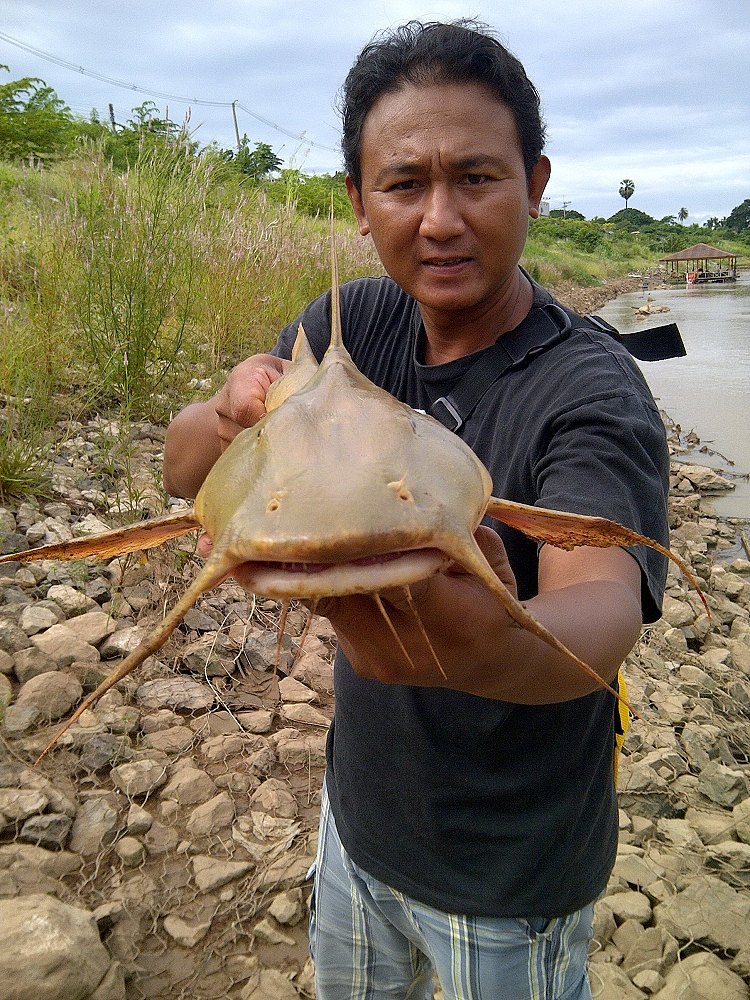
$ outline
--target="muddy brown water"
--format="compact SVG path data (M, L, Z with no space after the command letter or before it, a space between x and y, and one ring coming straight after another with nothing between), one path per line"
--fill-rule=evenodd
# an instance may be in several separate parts
M750 482L741 476L750 472L750 272L744 272L736 283L649 290L625 293L602 308L597 312L624 334L668 322L677 322L687 349L687 357L652 363L640 363L658 404L685 431L694 430L704 446L719 454L693 453L685 459L735 474L735 491L716 499L715 506L720 516L750 519ZM648 301L654 306L666 305L670 312L637 319L634 310Z

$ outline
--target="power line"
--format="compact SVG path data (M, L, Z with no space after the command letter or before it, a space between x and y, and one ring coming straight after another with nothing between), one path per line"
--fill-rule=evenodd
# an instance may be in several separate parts
M0 38L14 46L54 64L87 77L121 88L164 100L175 101L179 103L220 108L231 108L233 103L249 116L284 135L321 150L338 153L339 149L318 143L310 139L303 133L296 133L283 127L248 108L240 102L214 101L195 97L189 98L183 96L149 89L132 83L128 83L96 72L44 51L12 37L0 31Z

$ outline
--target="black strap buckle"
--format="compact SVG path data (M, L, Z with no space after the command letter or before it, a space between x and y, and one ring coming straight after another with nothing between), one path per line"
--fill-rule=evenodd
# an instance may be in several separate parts
M435 401L430 408L430 414L448 429L456 433L464 423L463 419L449 398L442 396Z

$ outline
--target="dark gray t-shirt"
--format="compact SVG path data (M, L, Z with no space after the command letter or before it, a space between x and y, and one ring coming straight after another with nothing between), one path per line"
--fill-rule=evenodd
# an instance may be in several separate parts
M490 916L550 916L566 914L592 901L605 889L617 848L617 805L612 773L616 702L606 691L553 705L516 705L449 690L387 685L357 676L339 651L335 668L335 720L329 735L327 783L338 833L355 863L393 887L444 911ZM550 508L609 517L667 545L668 454L662 421L642 375L625 348L605 332L578 328L560 342L506 373L487 390L460 434L491 472L495 496ZM417 304L387 277L347 282L341 289L344 342L360 372L401 400L422 410L450 391L478 355L436 366L422 365L424 333ZM522 601L537 594L537 544L512 529L487 520L503 537ZM330 295L324 295L283 331L274 353L288 357L300 319L319 359L330 336ZM658 619L666 570L664 558L640 546L632 551L642 570L643 621ZM534 307L518 328L503 335L504 345L532 340L551 325L547 292L536 285Z

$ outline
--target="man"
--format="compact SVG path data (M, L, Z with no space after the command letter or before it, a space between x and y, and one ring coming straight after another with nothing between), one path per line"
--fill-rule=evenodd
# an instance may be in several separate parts
M336 717L330 734L311 923L319 1000L429 997L434 970L448 1000L579 1000L591 997L585 970L594 901L605 887L616 853L617 811L613 775L615 701L543 642L517 628L477 579L453 568L414 588L418 610L448 679L437 672L410 610L393 593L388 612L415 662L408 668L378 610L369 597L333 598L324 606L340 640L335 669ZM348 191L362 236L370 233L389 277L349 282L341 289L344 338L359 370L402 400L427 411L499 340L517 361L486 389L459 433L490 469L496 495L542 506L609 517L665 542L668 456L660 416L637 368L621 345L605 333L577 328L519 266L530 216L535 219L549 174L538 96L519 62L487 32L465 23L409 24L367 45L351 70L343 91L343 141ZM658 618L666 567L658 555L638 550L538 547L514 530L480 527L476 538L499 576L549 630L611 683L645 621ZM183 410L170 427L165 453L165 482L170 491L192 496L227 442L263 415L266 389L285 370L297 319L283 332L273 355L259 355L240 364L213 400ZM319 358L329 339L330 295L303 312L302 323Z

